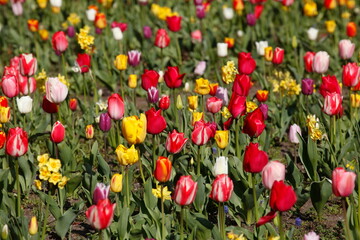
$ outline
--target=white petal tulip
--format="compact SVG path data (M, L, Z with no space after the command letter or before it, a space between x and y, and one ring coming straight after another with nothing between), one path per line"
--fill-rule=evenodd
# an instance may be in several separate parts
M63 83L56 77L49 77L45 84L46 92L46 97L50 102L58 104L59 103L63 102L66 98L68 94L68 87Z
M97 11L94 9L89 9L86 11L86 15L88 20L93 22L95 19L95 18Z
M120 28L118 27L113 28L111 29L113 34L114 39L119 41L120 40L124 39L123 38L123 34Z
M265 54L265 48L268 47L268 42L266 41L258 41L260 42L255 42L257 51L257 54L260 56L264 56Z
M220 175L223 174L228 174L228 158L223 156L219 156L221 157L217 157L216 160L215 165L213 167L213 172L214 176Z
M307 34L309 39L311 40L315 40L317 39L319 30L315 28L312 27L308 29Z
M233 8L225 7L223 7L223 14L225 19L230 20L234 17L234 12Z
M228 55L228 44L226 43L217 43L217 55L220 57L224 57Z
M61 7L62 4L62 0L50 0L50 3L52 7Z
M17 106L18 109L20 113L25 114L31 112L33 104L33 99L29 96L23 96L20 98L16 98Z

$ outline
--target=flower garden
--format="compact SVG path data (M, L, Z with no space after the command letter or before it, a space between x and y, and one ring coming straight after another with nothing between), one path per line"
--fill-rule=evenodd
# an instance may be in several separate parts
M359 37L360 9L356 0L116 0L49 0L0 0L0 72L1 76L0 117L0 223L1 239L184 239L277 240L360 239L360 181L359 177L360 125L360 96Z

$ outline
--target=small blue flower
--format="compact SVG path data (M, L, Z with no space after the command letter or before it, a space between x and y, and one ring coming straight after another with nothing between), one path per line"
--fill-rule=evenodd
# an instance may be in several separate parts
M229 210L228 206L226 205L225 204L224 209L225 214L227 214Z
M212 147L212 151L214 155L215 154L217 153L217 148L216 147Z
M300 226L301 226L302 221L300 217L297 217L295 220L295 225L299 227Z

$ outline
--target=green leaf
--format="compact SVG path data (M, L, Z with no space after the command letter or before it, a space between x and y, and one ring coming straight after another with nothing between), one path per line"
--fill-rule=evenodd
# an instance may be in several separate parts
M100 174L101 174L109 179L111 178L110 176L110 172L111 174L110 168L108 164L104 159L100 153L99 153L97 157L98 159L99 168L98 169Z
M299 145L299 149L298 151L300 159L304 166L306 171L309 178L314 181L318 178L317 171L317 162L318 156L316 156L317 154L317 150L316 143L310 138L309 137L307 144L305 141L298 133ZM310 159L309 152L307 151L311 151L311 153L312 157Z
M59 207L55 200L50 196L40 191L37 191L41 200L42 200L44 204L49 204L49 209L51 213L54 217L55 219L59 219L61 216L61 212Z
M129 213L130 211L128 207L125 207L121 209L120 217L118 223L118 227L119 235L120 239L124 239L127 233L128 233L128 229L129 217Z
M318 214L320 216L322 212L325 205L325 204L331 195L332 193L332 186L327 179L323 179L322 181L318 182L314 182L311 184L310 195L311 200L314 207Z
M199 212L202 212L204 207L204 205L206 198L203 196L206 196L205 189L205 181L203 177L202 176L198 176L200 177L196 180L198 184L198 188L195 199L194 204L195 209Z
M68 231L72 223L75 219L77 215L78 214L75 214L72 208L69 208L64 214L64 215L59 218L56 223L55 228L57 234L63 239Z
M74 157L73 159L73 154L71 148L63 141L56 146L58 146L60 158L63 164L63 165L67 165L70 162L75 161Z

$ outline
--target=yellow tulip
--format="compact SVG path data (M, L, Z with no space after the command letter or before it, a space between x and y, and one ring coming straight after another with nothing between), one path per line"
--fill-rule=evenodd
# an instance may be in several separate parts
M137 149L135 149L135 145L133 145L129 148L127 148L123 145L121 144L116 148L115 152L117 155L117 159L121 165L125 166L127 165L131 165L135 163L139 160L139 153Z
M0 106L0 123L5 123L9 121L10 117L10 107L4 107Z
M273 50L271 46L267 47L265 49L265 54L264 56L266 61L271 62L273 58Z
M199 94L201 95L205 95L209 94L210 90L210 84L208 80L203 78L200 78L196 80L196 86L194 91Z
M52 6L51 8L52 12L58 14L56 13L60 13L60 9L61 11L60 7L56 7Z
M87 125L85 131L86 139L92 139L94 136L94 129L93 125L89 124L91 125Z
M135 88L137 87L137 75L135 74L130 74L128 78L128 85L129 87L134 89Z
M37 0L37 5L38 3L39 7L43 9L46 8L47 4L48 1L46 0Z
M196 124L194 123L201 120L202 120L204 115L203 112L193 112L192 115L192 125Z
M124 137L130 145L131 144L137 144L141 143L145 140L147 129L147 120L145 115L144 114L140 114L140 118L136 116L125 117L122 121L122 132Z
M194 110L196 110L198 106L198 96L188 96L188 99L189 109Z
M35 235L38 231L38 225L37 218L34 216L33 216L30 221L29 226L29 234L31 235Z
M346 3L348 9L352 9L355 8L356 3L355 2L354 0L347 0Z
M122 191L122 182L123 178L122 174L117 173L113 175L111 179L110 188L112 192L117 193Z
M360 106L360 94L351 94L351 106L354 108L359 108Z
M115 60L114 63L114 64L116 68L117 69L121 71L121 70L125 70L127 69L127 65L128 57L126 55L120 54L121 55L117 55Z
M214 137L217 145L219 148L223 149L228 145L229 141L229 131L227 130L217 130Z
M325 21L325 26L328 33L333 33L335 31L336 27L336 22L333 20L328 20L330 21Z
M317 10L317 6L315 2L312 1L307 3L304 6L303 11L305 16L307 16L312 17L317 15L318 14Z
M49 32L45 29L42 29L38 31L39 34L41 39L44 41L48 40L49 36Z

